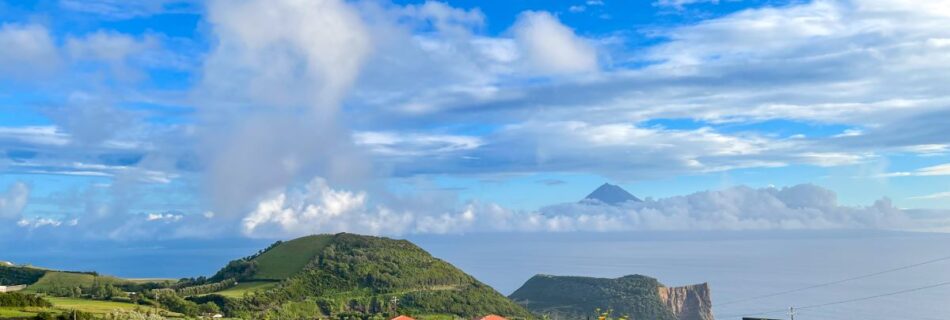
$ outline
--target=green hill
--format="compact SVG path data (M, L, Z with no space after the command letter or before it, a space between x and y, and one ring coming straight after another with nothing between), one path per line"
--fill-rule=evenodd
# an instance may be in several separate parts
M261 319L278 318L312 317L316 314L335 318L344 317L391 316L396 314L425 315L450 315L469 318L495 313L512 318L531 318L527 310L448 263L434 257L408 241L348 234L336 234L305 237L277 244L253 256L232 262L211 279L233 278L242 283L271 280L270 284L262 281L260 286L227 289L218 294L205 295L189 298L198 302L214 301L232 316ZM243 294L242 298L234 299L235 293Z
M0 285L18 285L31 284L36 282L47 273L47 270L37 268L29 267L12 266L0 265Z
M655 279L640 275L631 275L614 279L564 276L537 275L528 280L524 285L513 293L510 298L528 307L531 311L541 314L555 315L561 318L584 318L592 314L595 309L612 310L614 315L628 315L634 320L644 319L657 320L712 320L712 315L709 303L709 290L705 284L674 288L665 287Z
M90 273L65 272L57 271L49 271L35 282L27 287L27 291L40 292L54 292L75 287L88 288L93 286L98 283L101 284L119 284L127 281L109 276L102 276Z
M313 235L284 242L266 251L253 259L257 264L257 271L252 278L258 280L282 280L290 277L304 269L332 240L334 236L328 235Z

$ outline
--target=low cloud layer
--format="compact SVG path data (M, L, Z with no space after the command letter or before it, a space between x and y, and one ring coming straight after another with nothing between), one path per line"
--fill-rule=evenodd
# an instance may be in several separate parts
M772 230L857 229L902 230L937 230L950 227L950 216L940 221L914 219L915 213L895 207L889 199L881 199L868 206L841 206L834 191L813 185L806 184L783 188L752 188L741 186L674 197L631 202L616 206L586 203L568 203L549 206L536 211L515 211L498 205L474 202L459 208L394 208L372 204L366 193L332 189L321 179L315 179L304 188L276 192L243 219L243 233L253 237L268 237L342 231L376 234L390 234L500 232L635 231L640 230Z

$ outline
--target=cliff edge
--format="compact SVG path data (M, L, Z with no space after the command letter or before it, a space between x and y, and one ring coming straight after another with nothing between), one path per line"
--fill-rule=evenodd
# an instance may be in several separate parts
M700 284L678 287L659 287L658 292L660 299L673 313L677 320L714 320L711 308L711 303L710 290L707 283Z

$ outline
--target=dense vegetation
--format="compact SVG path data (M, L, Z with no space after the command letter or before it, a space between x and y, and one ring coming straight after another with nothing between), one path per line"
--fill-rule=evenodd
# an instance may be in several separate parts
M48 271L36 268L24 267L4 266L0 265L0 285L15 285L32 284L39 280Z
M392 316L398 313L419 314L451 314L468 318L494 313L516 318L530 318L529 313L489 287L447 263L433 257L410 242L346 234L307 237L287 242L263 253L258 258L258 272L272 276L289 274L287 264L281 263L278 258L292 259L294 264L299 264L299 255L313 257L302 268L271 289L256 292L238 300L220 297L192 299L199 302L214 301L231 315L249 318L294 318L295 314L320 314L337 318L361 318ZM272 266L280 266L280 270L275 272L268 269ZM303 244L311 245L309 254Z
M532 278L510 296L514 300L526 304L528 308L537 313L555 315L561 318L582 318L598 308L612 310L615 315L627 315L634 319L675 320L674 313L662 302L657 289L662 285L655 279L639 275L634 275L613 279L581 277L567 277L539 275Z
M95 273L78 273L35 269L9 271L1 274L11 281L32 283L26 291L45 294L54 306L51 310L61 309L59 303L119 304L133 307L116 312L96 310L96 317L110 319L161 319L161 308L190 318L221 313L244 319L387 319L400 314L472 318L489 314L501 314L513 319L532 318L528 311L450 264L435 258L410 242L348 234L309 236L285 242L278 242L250 256L232 261L211 277L186 278L175 281L140 282L99 275ZM40 314L42 319L57 319L61 314Z
M27 294L15 292L9 293L0 293L0 307L51 307L52 304L38 295L32 294Z

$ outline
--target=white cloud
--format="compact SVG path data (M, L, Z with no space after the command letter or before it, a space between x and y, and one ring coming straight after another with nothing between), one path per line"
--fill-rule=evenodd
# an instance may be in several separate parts
M59 131L57 127L53 126L24 126L22 127L0 127L0 140L9 143L22 143L42 145L62 146L68 144L70 140L67 135Z
M35 229L43 227L57 227L62 226L63 222L59 220L51 218L22 218L16 223L20 227L30 229Z
M168 223L169 222L176 222L180 221L184 216L180 214L164 213L149 213L146 217L146 221L159 221Z
M205 61L203 88L216 98L225 98L239 105L258 104L273 107L306 107L331 112L352 84L372 46L366 29L358 13L346 2L335 0L303 1L245 1L237 3L229 1L212 1L208 9L209 20L217 44Z
M520 14L512 30L518 43L526 55L527 62L534 67L536 72L543 74L590 72L598 70L597 53L593 46L584 39L576 35L574 31L560 22L557 18L547 12L536 12L528 11Z
M323 179L315 178L301 190L288 189L280 191L258 203L257 208L243 219L243 230L246 235L257 236L277 236L285 234L300 235L317 233L346 231L379 234L403 233L412 217L407 214L399 214L384 208L368 208L366 193L331 189Z
M85 13L95 14L108 19L124 20L141 16L149 16L164 13L186 13L199 12L199 1L191 0L81 0L58 0L59 7L69 10Z
M576 231L693 230L768 230L791 229L859 229L924 230L938 224L950 226L950 214L943 219L916 220L907 211L894 207L888 198L877 201L871 206L839 206L835 192L812 185L800 185L778 189L772 187L759 189L736 187L654 200L649 198L642 202L629 202L621 206L581 203L568 203L550 206L531 212L510 210L495 204L472 202L457 210L431 207L409 208L398 210L382 206L371 206L366 193L332 189L319 177L302 189L283 190L264 200L242 221L246 235L273 237L344 231L376 234L497 232L503 231L553 232Z
M426 21L430 22L437 31L444 33L468 33L470 29L482 27L485 22L485 16L477 7L470 10L466 10L452 7L443 2L431 1L427 1L420 5L409 5L402 9L401 14L413 18L411 19Z
M471 136L388 132L368 132L358 132L354 134L354 141L359 145L369 148L372 152L385 156L403 157L407 156L414 157L420 157L441 156L478 148L485 143L479 137Z
M950 192L938 192L940 193L936 193L927 195L912 197L908 199L922 200L926 200L945 199L950 199Z
M678 9L682 9L688 5L700 3L712 3L716 4L719 3L719 0L659 0L653 3L655 6L659 6L674 7Z
M144 60L161 52L161 42L153 36L145 36L140 39L122 33L103 31L98 31L78 37L70 37L66 39L65 48L71 58L78 62L90 61L101 62L106 64L116 78L134 80L143 77L139 69L132 65L132 60ZM140 62L145 65L150 62Z
M19 77L31 77L52 71L60 64L60 58L52 37L44 26L35 24L23 24L3 23L0 27L0 48L4 48L0 53L0 77L10 76Z
M19 182L14 182L4 193L0 194L0 220L19 218L23 210L26 206L30 195L30 188L25 183Z
M888 173L881 175L884 177L895 177L918 176L946 176L950 175L950 163L944 164L921 168L911 172L896 172Z
M319 175L332 179L350 179L361 174L361 160L354 150L348 134L338 121L339 105L360 72L366 57L372 50L372 43L365 24L351 3L337 0L303 1L258 1L212 1L208 8L209 24L215 45L205 61L201 83L195 93L202 99L201 117L209 120L210 126L201 127L198 150L209 166L207 182L214 204L213 209L219 214L233 216L247 209L248 202L270 190L288 185L298 177Z

